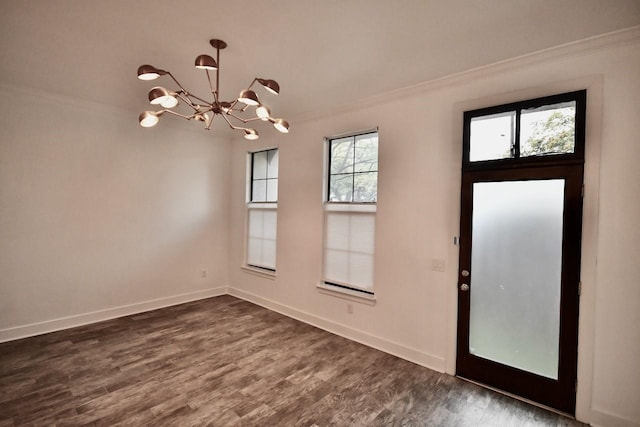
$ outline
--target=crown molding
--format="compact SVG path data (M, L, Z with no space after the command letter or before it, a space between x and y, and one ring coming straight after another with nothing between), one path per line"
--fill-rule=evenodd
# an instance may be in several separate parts
M536 64L540 64L560 58L583 55L613 47L618 47L640 42L640 25L595 36L533 52L438 78L426 81L410 86L386 92L328 109L305 113L297 117L293 117L289 122L297 124L352 112L375 105L383 104L413 97L441 88L458 85L484 77L488 75L507 72L511 70Z

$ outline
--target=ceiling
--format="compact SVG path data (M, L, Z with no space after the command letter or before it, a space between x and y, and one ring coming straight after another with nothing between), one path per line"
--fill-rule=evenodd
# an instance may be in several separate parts
M171 71L190 92L207 97L208 89L204 72L193 68L194 58L201 53L216 54L207 41L213 37L227 41L228 47L221 52L220 90L223 99L232 99L256 77L276 79L282 90L278 97L259 90L259 94L272 109L273 115L283 117L294 123L296 118L321 113L379 93L405 87L554 46L640 24L640 0L248 0L244 1L194 0L117 0L101 1L79 0L0 0L0 83L22 86L92 102L97 102L136 113L147 109L146 94L154 82L141 82L136 77L137 66L151 64ZM168 79L160 83L172 87Z

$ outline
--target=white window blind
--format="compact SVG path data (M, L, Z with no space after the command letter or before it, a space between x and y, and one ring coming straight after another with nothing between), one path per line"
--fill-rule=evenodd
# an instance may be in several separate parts
M275 270L276 264L276 245L277 223L277 211L273 208L256 208L254 207L249 209L248 216L247 264L253 266Z
M326 211L325 260L325 282L372 291L374 283L374 257L375 213L367 212L354 212Z

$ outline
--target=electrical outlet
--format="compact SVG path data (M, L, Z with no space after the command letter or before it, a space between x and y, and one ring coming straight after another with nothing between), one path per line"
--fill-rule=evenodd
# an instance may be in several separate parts
M347 313L349 314L353 314L353 305L351 304L347 304Z
M208 270L205 269L201 270L201 276L202 278L206 278L207 276L207 271Z
M444 272L445 270L445 261L441 259L432 259L432 269L433 271Z

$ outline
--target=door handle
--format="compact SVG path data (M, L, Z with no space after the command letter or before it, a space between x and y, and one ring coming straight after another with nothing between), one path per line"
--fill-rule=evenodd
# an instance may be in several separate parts
M468 284L464 283L463 282L460 286L460 290L463 291L468 291L470 288Z

